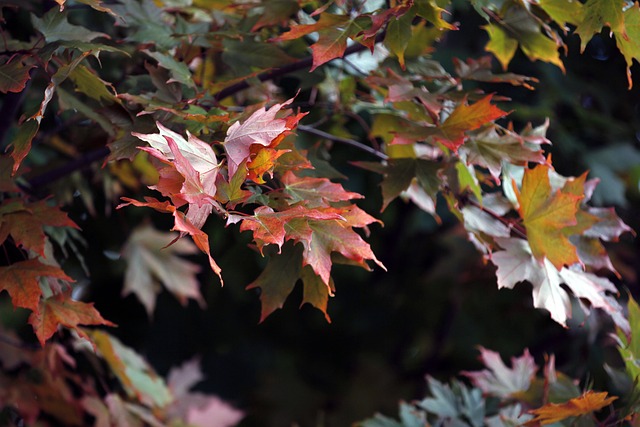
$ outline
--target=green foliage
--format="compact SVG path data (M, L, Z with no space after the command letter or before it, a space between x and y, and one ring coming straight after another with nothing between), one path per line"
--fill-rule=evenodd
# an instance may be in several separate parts
M150 319L159 309L163 286L185 307L191 299L204 309L213 291L199 283L213 277L227 288L259 291L261 322L287 306L301 284L301 306L310 305L331 322L329 299L350 285L336 278L344 271L378 271L394 267L377 253L410 229L396 199L409 201L438 223L469 239L486 264L493 264L499 289L529 282L534 307L546 310L552 320L565 327L591 323L604 330L617 326L620 351L629 375L637 381L637 305L631 301L627 317L618 296L617 279L633 277L623 255L609 256L609 244L633 233L613 208L593 207L598 179L561 175L551 162L549 124L523 124L518 102L510 102L509 94L547 84L543 77L506 72L521 51L528 58L565 71L562 52L569 49L570 34L579 35L581 52L605 30L611 33L626 64L629 89L633 59L638 60L640 5L621 1L474 1L471 16L464 2L422 0L390 2L366 1L114 1L59 1L0 4L4 50L0 51L0 114L0 241L5 255L0 263L0 286L15 326L0 329L15 349L43 348L34 354L0 353L0 403L7 417L41 425L212 425L234 425L244 415L214 396L189 390L203 377L197 362L189 362L165 380L149 362L110 333L85 326L116 326L106 303L96 309L84 289L99 290L93 269L106 256L114 262L118 295L134 294ZM542 379L534 376L537 368L528 350L507 369L498 354L481 348L485 371L463 373L474 386L455 380L449 385L428 377L429 396L412 404L401 403L399 422L379 414L363 426L471 425L597 421L595 412L616 403L607 393L583 392L565 375L556 374L553 355L546 361ZM492 56L446 60L443 53L456 30L483 32L482 48L492 53L504 72L495 72ZM640 172L624 151L614 150L609 159L585 156L605 177L637 183ZM378 210L395 233L380 243L382 221L366 212ZM635 416L635 406L625 413L609 407L609 423ZM230 261L234 239L254 249ZM374 178L372 172L381 175L382 202L366 182ZM624 203L624 182L612 199ZM77 245L87 241L87 258ZM101 233L81 232L78 224ZM260 263L264 268L255 274L251 266Z

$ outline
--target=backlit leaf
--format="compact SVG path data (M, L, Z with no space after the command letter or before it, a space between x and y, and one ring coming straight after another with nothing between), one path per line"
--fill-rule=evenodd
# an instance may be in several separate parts
M587 44L593 35L600 32L604 26L608 26L612 32L621 35L626 39L623 11L625 4L625 0L589 0L584 5L583 10L584 14L582 20L574 32L579 35L581 40L581 51L584 51Z
M527 236L533 255L540 260L547 258L558 270L564 265L571 265L579 262L575 246L572 245L564 233L565 227L575 226L578 221L576 215L582 197L559 190L553 192L549 179L549 167L545 165L539 165L532 169L526 169L521 190L517 193L520 214L527 232Z

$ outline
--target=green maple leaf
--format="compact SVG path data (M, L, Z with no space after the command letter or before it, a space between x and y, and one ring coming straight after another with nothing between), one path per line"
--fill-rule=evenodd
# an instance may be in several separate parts
M540 261L546 257L558 270L564 265L571 265L580 261L575 247L566 236L564 228L578 225L577 213L579 204L583 197L562 190L552 191L549 176L550 167L545 165L539 165L532 169L525 170L522 187L517 193L520 214L527 232L527 236L533 255Z
M625 20L624 22L623 9L625 5L625 0L590 0L585 3L583 8L584 14L582 21L576 28L575 33L579 35L581 40L581 51L584 51L587 44L593 35L600 32L604 26L608 26L615 35L622 35L626 40Z
M22 91L24 89L27 82L30 78L30 71L35 65L26 65L23 61L27 56L21 56L12 59L10 62L0 65L0 92L4 93L11 92L17 93Z
M51 43L57 41L65 41L74 40L88 42L98 37L109 37L107 34L91 31L84 27L71 24L67 21L67 14L59 12L56 8L52 8L41 18L31 15L32 23L36 30L43 34L47 43Z
M271 313L278 309L283 307L285 301L288 296L293 290L296 283L299 278L302 264L302 249L300 245L292 245L288 244L282 248L281 253L272 255L269 260L266 266L257 279L248 285L246 289L261 288L260 298L262 307L261 312L260 322L264 321Z
M575 26L579 25L582 21L584 16L584 5L578 1L570 0L539 0L538 4L553 20L562 25L571 24Z
M640 6L635 2L631 7L624 12L624 19L627 38L624 34L615 33L616 42L627 63L627 75L630 90L632 86L631 69L634 58L636 61L640 60Z

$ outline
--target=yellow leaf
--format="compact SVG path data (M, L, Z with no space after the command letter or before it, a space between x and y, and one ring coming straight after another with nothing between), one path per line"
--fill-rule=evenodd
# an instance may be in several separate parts
M608 405L618 398L614 396L607 397L607 392L598 392L589 391L580 396L561 404L555 404L551 403L531 411L536 417L524 425L545 425L554 423L570 417L585 415L598 410Z

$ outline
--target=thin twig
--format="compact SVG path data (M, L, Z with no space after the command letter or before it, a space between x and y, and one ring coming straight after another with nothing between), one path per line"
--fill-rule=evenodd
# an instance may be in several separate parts
M384 153L374 148L364 144L358 141L351 139L339 137L306 125L298 125L296 128L304 132L325 138L332 141L352 146L375 156L382 160L387 160L388 156Z

